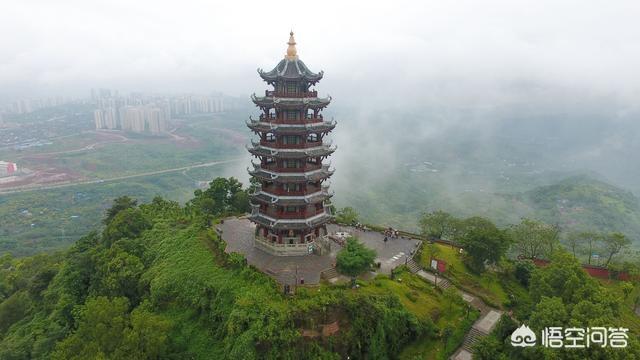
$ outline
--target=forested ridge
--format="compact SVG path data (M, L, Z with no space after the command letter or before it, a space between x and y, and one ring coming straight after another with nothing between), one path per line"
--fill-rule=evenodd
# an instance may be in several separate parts
M638 247L640 235L640 201L633 193L588 176L574 176L551 185L539 187L516 196L521 200L530 204L535 210L536 217L551 223L558 223L569 229L596 229L600 231L620 231L631 237Z
M246 265L242 257L223 253L224 245L210 225L222 216L246 211L246 191L233 179L216 179L208 190L196 192L196 197L182 208L178 203L156 198L150 203L140 205L128 198L118 198L104 218L104 230L83 236L69 251L17 259L4 255L0 263L0 359L154 359L219 358L240 359L263 358L340 358L347 354L359 358L391 358L406 344L429 331L433 324L419 320L404 308L394 295L370 295L338 287L299 291L294 298L285 298L272 279ZM336 319L343 325L339 336L323 340L303 339L300 329Z
M454 289L438 289L401 266L391 276L380 275L368 280L359 279L354 289L349 284L298 288L294 296L285 296L274 280L248 265L242 255L224 252L225 244L213 229L218 221L227 216L243 214L248 210L248 191L236 179L216 178L206 190L198 190L185 206L157 197L145 205L127 197L118 197L104 215L102 228L79 239L69 250L21 258L0 256L0 359L345 359L446 359L458 348L478 315ZM527 219L509 228L501 228L481 216L462 220L440 211L424 215L420 222L425 238L449 238L464 245L464 251L440 243L426 243L414 259L427 269L433 256L447 262L446 276L453 285L479 297L486 303L505 312L497 328L473 347L474 355L479 359L539 358L578 359L640 359L640 345L637 338L640 322L633 312L640 298L635 272L633 282L593 280L583 271L576 257L561 245L558 227ZM537 334L546 326L574 327L605 326L629 328L629 347L622 349L592 347L587 349L514 348L508 340L515 327L526 322ZM354 277L371 264L374 254L350 238L337 270ZM531 261L506 257L509 248L530 258L542 256L552 261L548 267L536 268ZM337 212L337 221L345 223L357 222L357 212L345 207ZM322 334L323 325L338 324L337 333ZM616 235L604 235L603 242L615 244ZM576 244L581 238L590 234L576 233ZM620 256L618 247L609 258Z

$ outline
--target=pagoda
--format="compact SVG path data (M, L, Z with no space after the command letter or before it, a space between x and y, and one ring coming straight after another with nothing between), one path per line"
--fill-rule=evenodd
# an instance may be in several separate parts
M311 254L317 247L318 240L327 234L326 225L332 218L327 202L332 196L325 181L334 173L323 161L335 151L335 147L324 141L326 135L335 128L335 121L325 121L321 112L331 101L331 97L321 98L313 87L323 78L323 72L314 73L298 58L293 32L291 32L285 57L270 71L257 70L260 76L274 90L266 90L264 96L252 95L252 100L261 112L259 119L250 118L246 125L259 137L259 141L253 141L248 150L259 162L252 162L253 168L248 172L260 185L251 195L252 212L249 219L256 224L254 246L274 255L290 256Z

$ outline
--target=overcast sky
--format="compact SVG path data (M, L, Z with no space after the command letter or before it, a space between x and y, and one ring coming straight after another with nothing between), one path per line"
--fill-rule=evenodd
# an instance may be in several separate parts
M0 96L85 95L91 87L101 87L160 92L179 91L205 92L215 90L241 96L264 89L254 69L260 67L270 70L285 53L289 29L295 30L299 56L315 71L326 70L322 89L334 95L358 91L367 95L373 81L384 83L388 96L418 91L435 96L449 94L472 99L490 92L509 93L514 87L539 85L578 89L637 101L640 87L640 3L636 1L385 1L378 5L371 1L224 1L120 1L67 0L45 1L3 1L0 10Z

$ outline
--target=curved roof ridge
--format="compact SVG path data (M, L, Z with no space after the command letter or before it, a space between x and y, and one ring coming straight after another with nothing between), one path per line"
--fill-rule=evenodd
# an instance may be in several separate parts
M323 78L323 71L315 73L310 70L302 60L298 59L282 59L271 71L265 71L262 69L258 69L258 72L262 79L268 82L273 82L284 79L293 80L303 79L314 84Z

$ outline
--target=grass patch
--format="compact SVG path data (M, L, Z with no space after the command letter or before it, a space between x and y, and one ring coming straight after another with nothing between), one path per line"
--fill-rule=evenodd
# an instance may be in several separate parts
M620 310L620 318L623 322L619 326L629 328L631 333L640 334L640 318L634 311L635 300L640 294L640 284L636 283L632 292L625 298L624 294L622 290L622 286L625 282L624 281L610 280L604 280L600 279L599 282L605 287L614 293L615 297L622 300L623 305Z
M447 266L445 276L451 280L453 284L461 288L482 298L488 305L501 308L510 304L510 293L515 297L525 297L525 302L529 298L527 290L514 279L510 277L504 276L494 271L488 270L481 274L475 274L470 271L462 261L462 257L457 248L446 245L434 243L424 246L418 259L419 263L425 268L429 268L430 261L432 256L446 262Z
M407 271L401 271L392 279L384 275L379 275L370 281L360 282L361 286L359 292L372 295L382 295L391 293L397 296L403 306L420 320L434 322L442 336L444 328L452 330L444 342L441 337L423 336L404 348L399 357L403 359L446 359L459 345L463 341L464 336L479 314L476 310L471 309L467 316L467 305L459 296L454 299L449 298L438 289L421 278Z

